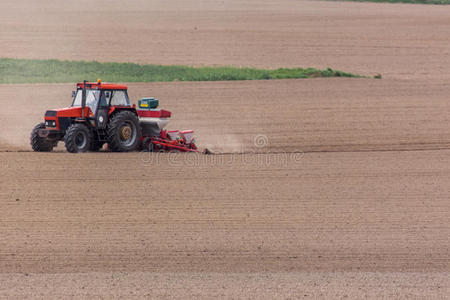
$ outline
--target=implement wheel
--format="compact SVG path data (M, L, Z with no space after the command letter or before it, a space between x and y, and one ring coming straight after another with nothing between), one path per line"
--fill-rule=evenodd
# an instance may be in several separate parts
M151 141L153 140L149 137L146 138L145 137L142 143L142 150L145 152L154 152L155 148L155 146Z

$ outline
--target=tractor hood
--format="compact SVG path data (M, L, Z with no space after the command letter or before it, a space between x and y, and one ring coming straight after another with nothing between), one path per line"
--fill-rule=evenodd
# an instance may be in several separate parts
M73 117L71 118L81 117L81 113L82 111L81 107L67 107L69 108L54 109L46 111L45 116L46 117ZM89 107L85 107L85 115L87 116L92 115L92 113Z

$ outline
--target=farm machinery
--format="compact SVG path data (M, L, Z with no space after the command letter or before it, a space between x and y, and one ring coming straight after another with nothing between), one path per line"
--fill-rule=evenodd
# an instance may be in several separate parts
M52 151L59 141L64 141L67 152L76 153L90 151L99 151L106 144L108 150L115 152L127 152L136 150L166 152L200 152L197 148L192 130L181 131L165 129L172 112L158 108L160 102L154 98L144 98L140 100L138 108L130 103L127 91L127 86L118 84L104 83L99 79L96 83L85 82L77 84L76 90L72 92L73 101L70 107L61 109L47 110L43 122L38 124L33 128L30 139L33 151L44 152ZM210 154L206 148L203 153Z

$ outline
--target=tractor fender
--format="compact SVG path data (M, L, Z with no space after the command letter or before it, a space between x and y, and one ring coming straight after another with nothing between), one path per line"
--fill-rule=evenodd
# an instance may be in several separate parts
M137 112L135 108L136 107L122 106L113 106L115 107L111 107L108 113L108 116L109 118L115 114L121 111L123 111L125 110L133 112L136 116L138 116Z

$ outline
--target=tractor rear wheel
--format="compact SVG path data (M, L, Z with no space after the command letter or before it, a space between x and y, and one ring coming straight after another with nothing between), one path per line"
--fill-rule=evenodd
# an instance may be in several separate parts
M107 130L107 140L109 149L115 152L123 152L134 151L139 145L141 134L141 130L137 116L133 112L129 111L121 111L116 114L110 119Z
M37 152L48 152L52 151L55 144L55 142L49 141L45 138L40 137L39 134L39 130L41 129L45 129L45 123L38 123L33 129L31 133L30 139L30 143L32 147L33 150Z
M87 126L83 124L78 123L70 126L68 129L64 138L67 151L73 153L85 152L89 150L91 143L91 135L89 130Z

